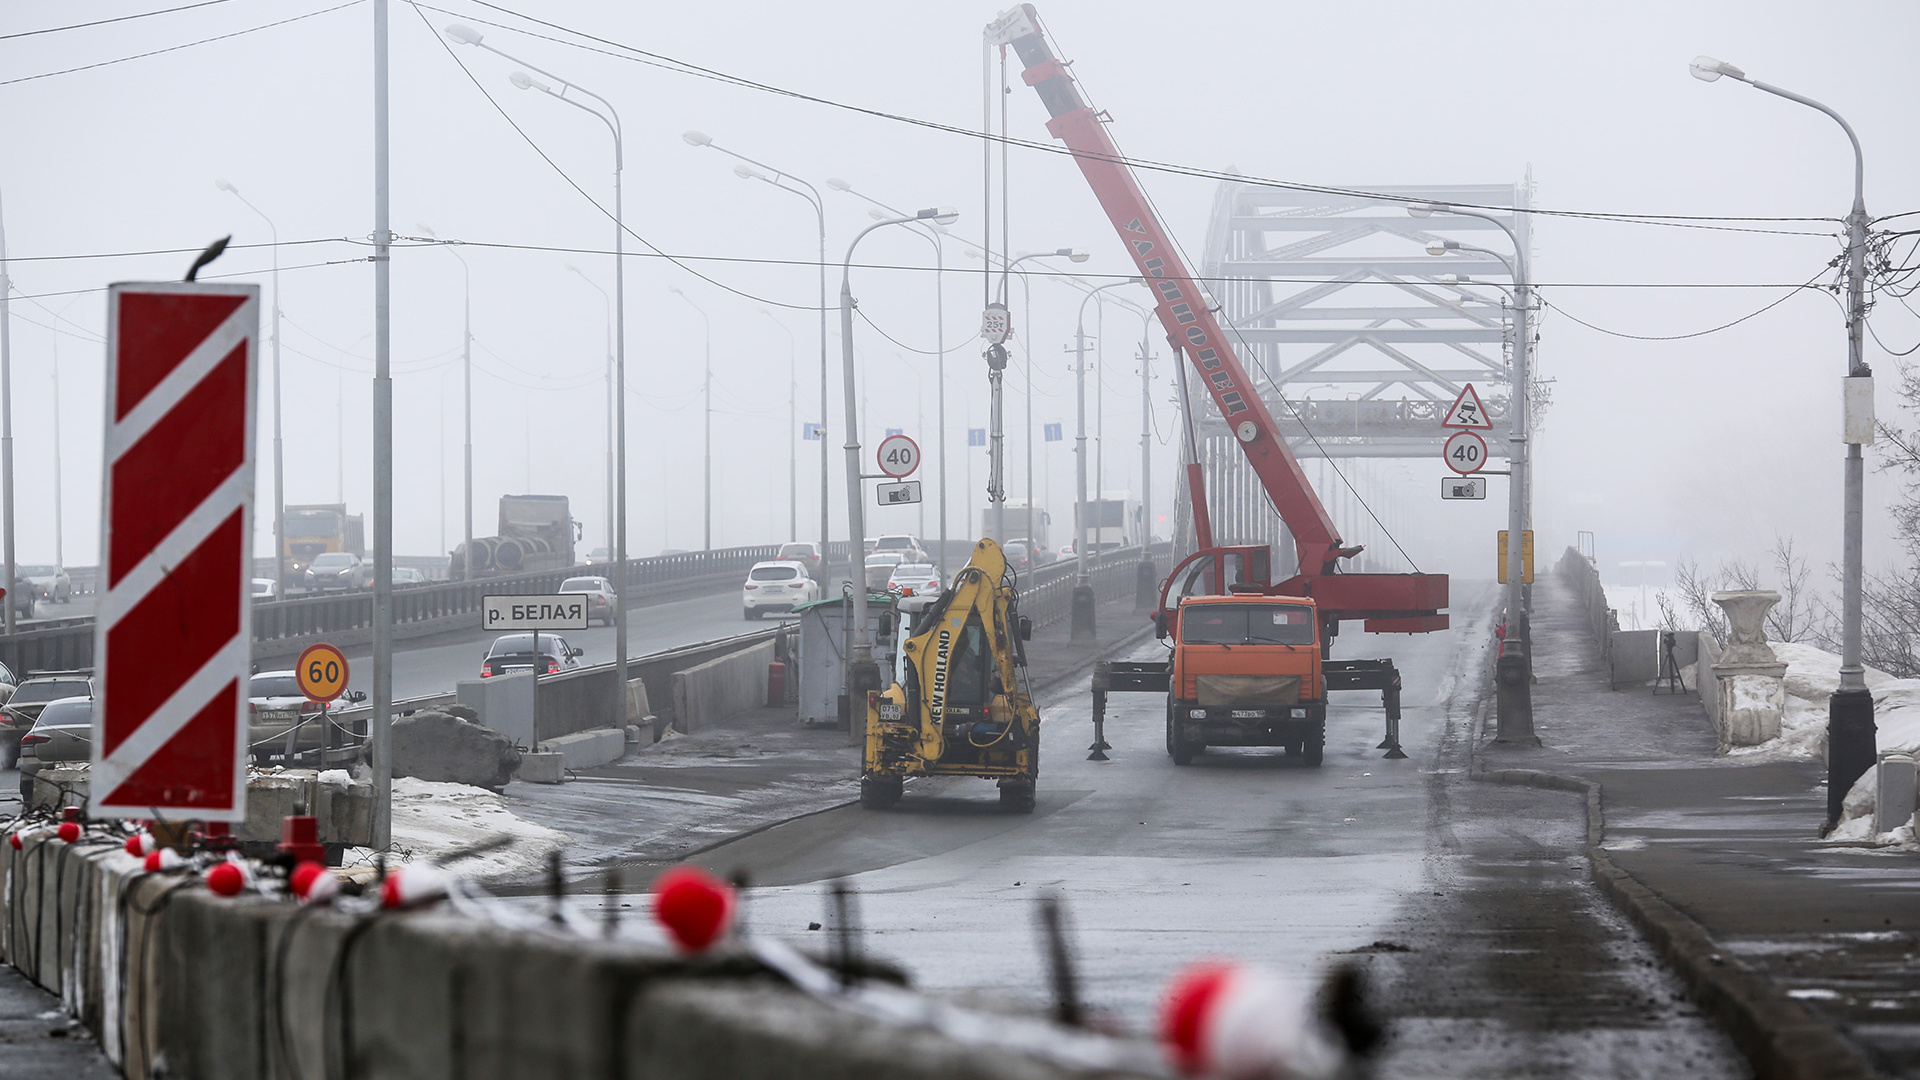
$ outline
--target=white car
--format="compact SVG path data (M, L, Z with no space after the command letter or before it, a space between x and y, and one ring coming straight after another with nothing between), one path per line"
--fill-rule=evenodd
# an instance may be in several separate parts
M57 565L34 564L16 566L16 576L30 582L38 598L62 604L70 600L72 593L71 581L65 569Z
M917 563L931 561L918 538L905 534L893 534L877 537L868 548L869 554L874 554L891 552L900 554L908 561Z
M251 578L250 592L251 598L255 600L275 600L280 598L280 594L277 584L273 579L263 578Z
M290 669L256 673L248 680L249 748L255 761L263 763L271 755L285 752L288 746L286 735L290 729L297 727L293 748L295 752L320 746L323 734L319 715L322 711L322 704L310 700L299 687L296 673Z
M877 551L866 555L864 566L864 578L866 586L871 593L885 591L893 571L896 567L904 563L925 561L924 555L919 559L909 559L905 553L898 551Z
M747 620L758 620L764 611L789 612L799 605L816 601L820 596L820 584L809 576L803 564L791 561L764 561L753 565L743 586L742 597L744 616Z
M887 584L888 590L900 592L903 596L938 595L943 587L943 578L940 569L931 563L901 563L894 567Z
M391 572L392 576L392 583L396 586L423 585L429 583L426 575L418 568L394 567Z
M603 577L589 576L565 579L559 591L563 594L580 593L589 596L589 619L600 619L604 625L611 626L615 624L617 598L610 581Z

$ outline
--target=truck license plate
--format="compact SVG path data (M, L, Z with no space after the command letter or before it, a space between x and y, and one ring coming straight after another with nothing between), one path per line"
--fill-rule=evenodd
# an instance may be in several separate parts
M1234 710L1231 714L1233 718L1240 719L1258 719L1264 716L1264 710Z
M903 709L901 705L892 703L883 703L878 706L878 716L883 721L900 721L903 717Z

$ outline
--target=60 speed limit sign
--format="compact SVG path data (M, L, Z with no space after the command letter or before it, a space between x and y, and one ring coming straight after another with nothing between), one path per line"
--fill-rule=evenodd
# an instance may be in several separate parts
M339 649L327 644L314 644L303 651L296 665L296 676L299 687L309 699L319 702L332 702L343 693L348 683L349 671L346 659Z
M892 435L885 438L879 445L877 454L879 466L883 474L896 479L905 478L916 471L920 462L920 452L915 441L904 435Z
M1480 471L1487 462L1487 447L1485 442L1475 431L1462 430L1456 432L1447 439L1443 449L1443 454L1446 465L1458 474L1467 475Z

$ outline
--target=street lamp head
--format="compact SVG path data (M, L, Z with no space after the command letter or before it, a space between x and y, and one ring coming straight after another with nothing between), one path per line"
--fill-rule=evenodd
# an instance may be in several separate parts
M1086 252L1077 251L1072 249L1061 249L1057 254L1065 257L1075 264L1083 263L1089 260L1090 254Z
M1436 279L1438 283L1449 285L1454 285L1467 284L1471 283L1471 278L1467 276L1452 273L1440 274Z
M672 286L668 286L668 291L673 294L682 296L684 299L685 295L684 292L677 286Z
M852 188L851 184L847 181L841 178L834 177L827 180L826 183L829 188L833 190L845 192L850 192Z
M573 272L580 275L583 272L574 264L568 263L563 266L568 271Z
M1422 219L1430 217L1435 213L1445 209L1444 204L1428 203L1410 203L1405 208L1409 216Z
M711 145L712 141L711 137L702 132L690 130L683 133L682 138L687 144L697 147L703 147Z
M1459 242L1454 240L1435 239L1428 242L1425 248L1427 254L1434 256L1442 256L1453 250L1458 250L1460 246Z
M517 88L522 90L537 89L551 94L550 86L534 79L523 71L516 71L510 74L510 82Z
M931 220L944 225L950 225L958 220L959 214L955 208L947 206L922 209L915 214L915 218L922 220Z
M742 179L757 179L773 183L773 178L760 170L741 164L734 167L733 171L736 176Z
M878 221L892 220L893 215L876 208L868 210L868 216L872 219Z
M217 189L226 192L238 195L238 190L234 186L224 179L216 179L215 184Z
M461 24L449 24L444 31L445 36L457 44L472 45L479 45L482 41L482 36L471 28Z
M423 223L417 223L416 227L421 233L430 238L438 239L436 232L429 226Z
M1716 59L1709 56L1702 55L1694 58L1689 65L1690 72L1695 78L1705 82L1717 81L1723 75L1732 77L1741 81L1746 81L1746 73L1737 66Z

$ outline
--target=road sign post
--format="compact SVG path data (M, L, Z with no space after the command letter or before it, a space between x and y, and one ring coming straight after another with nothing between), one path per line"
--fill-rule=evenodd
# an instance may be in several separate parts
M251 659L250 602L254 436L259 308L258 286L202 283L119 284L109 287L100 587L94 643L99 687L92 732L91 813L98 815L241 821L246 818L247 683Z
M530 670L534 682L532 694L533 710L530 724L538 737L538 678L540 674L540 635L543 630L585 630L590 622L590 600L588 594L569 593L545 595L487 595L482 598L482 628L489 631L532 631L534 637ZM618 687L616 693L625 694L625 687Z

